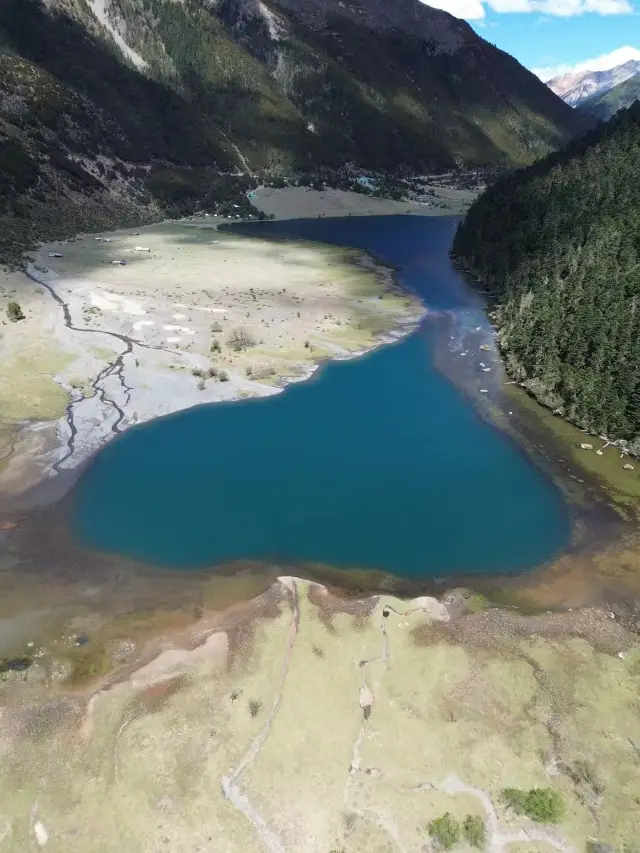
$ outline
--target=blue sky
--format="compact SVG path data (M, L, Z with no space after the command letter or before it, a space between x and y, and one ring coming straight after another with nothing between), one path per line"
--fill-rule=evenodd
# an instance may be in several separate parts
M443 9L467 20L476 31L486 39L514 56L524 65L545 78L574 70L604 70L632 58L640 60L640 0L433 0L427 4Z

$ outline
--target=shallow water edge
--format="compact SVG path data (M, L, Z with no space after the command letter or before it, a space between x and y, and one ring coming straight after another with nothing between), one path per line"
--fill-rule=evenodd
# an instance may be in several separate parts
M458 585L478 590L493 600L528 608L578 606L631 595L638 586L636 567L640 564L633 519L622 520L600 479L587 475L571 458L567 444L557 440L525 407L517 408L510 389L509 405L516 416L505 421L503 409L484 405L484 398L479 398L472 374L465 376L444 346L435 360L436 367L474 400L478 413L497 429L503 431L549 475L553 477L568 499L572 511L573 543L562 556L519 576L476 574L409 580L381 572L353 569L339 569L318 563L275 564L269 561L239 561L184 573L158 569L133 560L89 552L68 538L65 500L51 510L33 512L14 533L5 534L5 550L0 560L3 570L0 575L7 601L30 598L23 583L27 577L48 589L59 587L70 606L76 595L80 601L91 595L91 589L115 586L112 597L113 607L121 594L139 604L149 594L148 582L157 583L167 592L166 606L173 608L177 602L195 602L199 596L195 590L206 589L211 601L223 603L241 601L267 588L280 573L293 574L316 580L349 595L388 591L407 596L425 593L439 594ZM10 579L19 566L21 577L15 587ZM193 586L193 594L185 592Z

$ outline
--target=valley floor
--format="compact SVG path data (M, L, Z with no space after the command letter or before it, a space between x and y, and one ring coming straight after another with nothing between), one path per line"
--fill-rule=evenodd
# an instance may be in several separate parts
M347 216L388 215L401 215L406 214L435 216L450 215L463 215L477 195L477 192L449 187L425 184L425 189L429 189L433 194L427 200L419 202L374 198L364 194L336 189L329 189L318 191L304 187L288 187L281 189L262 187L254 192L251 199L254 206L277 219Z
M527 580L539 606L577 608L570 612L525 617L461 590L436 598L346 597L270 565L265 573L243 563L215 572L151 572L126 560L82 552L61 530L61 507L54 519L35 513L10 532L0 515L0 851L188 853L432 853L428 822L448 812L459 821L478 816L486 828L488 853L584 853L589 838L632 852L640 831L638 804L640 649L634 627L611 598L612 585L637 576L637 552L589 556L605 566L578 565L582 555L570 555ZM42 477L56 462L63 471L128 424L197 403L276 391L278 378L308 374L320 357L345 357L414 322L422 309L392 286L388 271L364 263L357 253L307 244L273 244L220 233L201 220L112 235L112 242L86 237L40 251L27 277L13 273L0 280L2 309L10 298L20 301L27 319L2 326L0 393L3 487L17 490ZM561 795L567 812L558 825L537 824L505 807L502 790L551 787ZM582 607L585 579L613 608ZM256 343L236 353L228 340L242 326ZM192 375L212 363L230 379ZM518 595L504 578L500 590ZM215 337L223 351L210 352Z
M358 251L306 243L275 243L216 231L215 220L202 219L104 235L88 235L63 243L41 247L25 275L13 273L0 281L0 309L4 313L8 300L17 299L27 319L5 324L0 343L3 371L0 381L0 491L13 497L55 471L73 470L107 440L133 424L199 404L276 393L285 381L307 377L323 359L348 357L371 348L376 342L408 331L425 312L421 304L395 286L391 272Z

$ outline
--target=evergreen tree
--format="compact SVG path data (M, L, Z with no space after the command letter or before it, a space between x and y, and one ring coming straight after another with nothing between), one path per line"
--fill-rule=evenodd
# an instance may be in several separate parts
M456 232L451 257L482 279L499 303L495 316L500 342L510 373L529 386L540 400L587 430L634 442L640 450L640 101L580 140L493 185L474 203Z

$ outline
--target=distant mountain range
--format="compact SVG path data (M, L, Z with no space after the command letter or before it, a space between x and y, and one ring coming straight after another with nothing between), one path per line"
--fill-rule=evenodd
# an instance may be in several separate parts
M614 95L608 101L605 96L630 80L640 74L640 60L630 60L611 69L602 71L584 71L558 76L547 81L547 86L573 108L579 106L603 119L609 118L618 109L629 106L636 99L630 96L637 90L638 83L632 84Z
M640 99L640 72L609 90L595 95L587 99L580 104L579 109L602 120L606 120L613 116L619 110L631 106L633 102Z
M129 217L162 215L170 202L184 209L208 192L212 171L293 174L319 168L335 169L346 163L372 170L425 172L462 166L526 164L589 128L592 121L569 107L513 58L482 39L465 22L415 0L43 0L2 0L0 7L0 237L19 247L27 234L52 236L88 224L103 227Z

